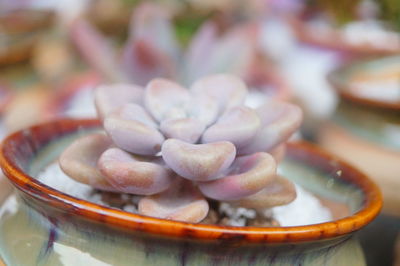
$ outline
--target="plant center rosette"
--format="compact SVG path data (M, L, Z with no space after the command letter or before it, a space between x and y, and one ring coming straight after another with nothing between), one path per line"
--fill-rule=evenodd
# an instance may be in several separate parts
M295 199L296 195L294 184L277 173L277 164L283 157L286 141L298 128L301 123L302 115L300 108L291 104L274 100L267 100L255 110L244 105L247 94L246 85L237 77L225 74L217 74L197 80L188 90L167 79L155 79L149 82L145 88L133 85L124 84L102 85L95 90L95 102L98 114L106 133L93 133L76 140L60 156L60 166L65 173L72 178L100 190L139 195L138 212L143 215L195 223L201 222L208 214L211 201L226 202L234 206L263 210L289 203Z

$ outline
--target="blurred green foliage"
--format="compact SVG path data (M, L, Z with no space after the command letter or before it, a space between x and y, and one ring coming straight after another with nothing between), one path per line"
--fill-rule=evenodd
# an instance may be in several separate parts
M174 26L176 35L178 40L182 45L186 46L200 27L207 19L211 17L211 14L196 14L196 13L192 11L187 11L189 12L182 12L181 15L177 16L174 20Z
M383 20L388 21L396 30L400 31L400 0L377 0L377 3L380 8L381 12L381 16Z
M344 24L354 19L356 12L357 7L362 0L309 0L307 2L309 6L314 7L325 12L331 16L338 24Z
M361 4L362 0L308 0L307 3L309 7L315 8L323 11L330 15L338 24L344 24L353 20L357 18L357 6ZM377 5L379 12L379 16L378 18L386 22L391 26L400 31L400 0L374 0L373 3Z

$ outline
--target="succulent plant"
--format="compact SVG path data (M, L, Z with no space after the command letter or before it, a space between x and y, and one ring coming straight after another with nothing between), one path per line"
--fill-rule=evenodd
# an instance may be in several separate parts
M106 133L93 133L75 141L63 153L60 158L60 165L65 173L76 180L102 190L127 193L143 196L138 205L139 213L151 216L197 223L205 218L209 209L207 198L249 208L262 209L289 203L295 198L295 190L291 182L277 175L276 168L283 155L285 142L298 128L302 119L302 112L297 106L276 100L267 100L257 109L248 108L245 104L247 89L243 81L234 76L225 73L200 78L187 89L172 81L160 78L151 80L145 88L129 84L102 85L95 90L96 107Z
M76 19L70 26L70 36L77 49L88 64L95 69L107 80L113 82L123 82L137 84L144 86L153 78L161 77L176 80L183 84L188 85L200 77L215 73L229 72L247 79L249 69L253 63L256 41L256 27L252 24L244 24L234 25L224 32L220 32L215 21L207 20L198 25L198 29L190 39L186 46L179 43L175 28L173 12L162 6L155 3L146 2L137 6L132 15L127 41L123 44L122 51L118 51L109 41L88 22L83 19Z
M290 88L277 67L260 48L260 36L263 30L262 24L246 20L230 24L223 31L218 22L210 18L193 21L194 17L190 15L190 23L197 24L189 26L187 18L180 22L181 17L175 15L173 11L159 4L147 2L142 2L135 7L132 14L127 40L119 49L86 20L82 18L75 19L70 25L70 39L84 60L107 82L118 83L127 83L145 86L151 79L160 77L174 80L187 87L197 79L206 75L218 73L230 73L238 76L245 80L254 93L260 92L265 95L283 99L291 98ZM186 44L181 43L179 39L183 25L190 27L190 36L185 36Z

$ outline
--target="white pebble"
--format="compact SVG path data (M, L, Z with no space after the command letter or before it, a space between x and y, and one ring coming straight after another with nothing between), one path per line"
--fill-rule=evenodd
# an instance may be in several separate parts
M281 226L295 226L313 224L321 223L326 222L332 219L331 213L329 209L323 206L317 198L312 194L296 184L296 190L297 196L295 200L287 205L272 208L273 217L279 222Z
M312 224L325 222L332 219L330 211L322 205L316 197L296 184L297 198L291 203L287 205L265 210L263 214L267 217L273 217L283 226L292 226ZM62 171L57 163L52 163L41 172L38 176L39 181L53 188L72 196L102 205L107 205L101 199L101 195L94 192L92 187L77 182L70 178ZM251 209L233 207L229 204L221 202L219 211L229 217L228 224L232 226L245 226L246 220L255 218L256 214L255 210ZM136 205L141 198L140 196L132 196L132 204L125 205L123 209L128 212L137 213Z

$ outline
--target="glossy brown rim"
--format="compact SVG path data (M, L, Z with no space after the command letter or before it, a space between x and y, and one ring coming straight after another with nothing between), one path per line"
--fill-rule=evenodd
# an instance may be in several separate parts
M289 227L233 227L213 225L195 224L166 220L143 216L105 207L69 196L45 185L25 173L18 165L16 154L21 153L24 160L32 159L24 157L25 151L22 146L29 144L33 154L50 141L58 137L83 128L96 128L100 123L96 120L80 120L64 119L35 126L15 133L6 138L2 144L0 152L0 164L5 174L17 189L28 195L53 207L90 220L129 230L135 230L159 235L207 240L228 240L249 242L280 243L291 243L318 240L342 236L358 230L374 219L381 209L382 203L382 196L377 186L362 173L331 155L310 144L303 142L289 145L288 156L304 161L325 171L337 171L339 166L343 173L339 178L359 188L365 195L363 207L356 214L337 220L319 224Z
M350 92L351 91L350 87L348 83L343 81L345 72L350 71L356 66L354 65L367 64L373 62L373 61L384 60L391 57L400 57L400 56L387 56L387 57L371 59L362 60L355 62L349 62L342 65L330 72L327 77L328 82L334 87L339 94L341 98L353 102L366 106L398 111L400 111L400 103L395 103L365 98L367 97L362 97Z

